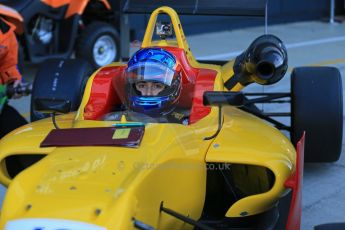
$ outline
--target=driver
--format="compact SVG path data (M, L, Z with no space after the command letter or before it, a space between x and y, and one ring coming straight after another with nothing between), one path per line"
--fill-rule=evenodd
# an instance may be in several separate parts
M125 103L127 107L129 118L131 113L146 115L160 122L179 123L188 124L189 110L178 108L178 104L181 94L182 85L181 72L181 66L173 55L169 52L161 48L143 48L136 52L129 61L126 69L124 73L126 91L125 96ZM137 120L140 121L139 117Z

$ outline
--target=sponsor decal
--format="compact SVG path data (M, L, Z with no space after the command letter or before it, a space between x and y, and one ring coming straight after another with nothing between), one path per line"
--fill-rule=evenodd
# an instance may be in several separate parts
M72 221L69 220L53 219L29 218L27 219L20 219L14 220L7 222L6 227L5 225L5 230L59 230L107 230L106 228L99 226L82 222Z

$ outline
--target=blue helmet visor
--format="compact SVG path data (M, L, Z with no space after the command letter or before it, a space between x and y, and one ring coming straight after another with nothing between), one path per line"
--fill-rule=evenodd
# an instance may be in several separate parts
M175 71L164 65L160 63L156 62L140 62L142 63L137 63L131 66L126 70L127 80L131 83L144 82L142 81L158 82L170 87L175 74Z

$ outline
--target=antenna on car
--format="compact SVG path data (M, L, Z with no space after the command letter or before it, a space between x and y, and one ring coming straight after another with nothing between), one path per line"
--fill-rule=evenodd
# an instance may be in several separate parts
M268 0L267 0L265 6L265 34L268 34Z

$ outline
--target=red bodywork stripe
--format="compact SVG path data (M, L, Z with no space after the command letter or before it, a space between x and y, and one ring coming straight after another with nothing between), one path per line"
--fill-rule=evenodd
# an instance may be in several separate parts
M104 67L100 69L94 78L92 84L89 101L85 107L84 112L84 119L89 120L96 120L100 118L104 115L112 111L113 106L121 103L119 96L114 88L114 84L116 85L118 84L124 87L124 84L119 82L113 82L115 79L119 81L122 79L121 75L126 66L119 67Z
M285 187L292 189L292 197L286 227L287 230L296 230L300 229L302 209L302 189L303 179L304 157L305 135L305 131L301 138L298 142L296 148L297 152L296 161L296 169L294 173L287 179L285 183Z
M182 89L180 98L179 103L179 107L191 108L189 124L193 124L206 116L211 112L211 108L203 105L203 93L206 91L213 91L214 89L215 80L217 73L217 71L209 69L199 68L195 68L191 66L185 53L183 49L175 47L164 47L164 49L172 53L180 63L182 67L181 76L182 74Z
M205 91L213 91L214 89L214 84L217 72L213 70L205 69L200 69L200 71L196 80L196 81L193 98L192 106L189 123L192 124L198 121L209 114L211 110L211 106L204 106L203 103L203 95Z

